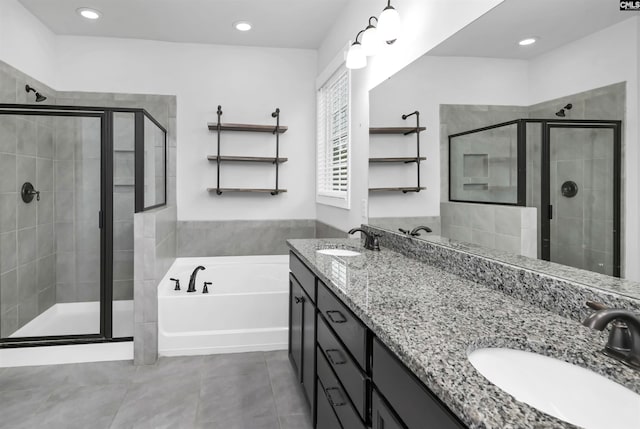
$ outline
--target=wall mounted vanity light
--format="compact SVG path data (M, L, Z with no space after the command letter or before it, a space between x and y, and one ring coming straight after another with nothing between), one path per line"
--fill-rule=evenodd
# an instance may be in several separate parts
M359 69L367 66L367 56L374 56L384 47L384 43L391 45L397 40L400 30L401 23L399 15L396 9L390 5L390 0L388 0L387 5L378 18L374 16L370 17L368 21L368 26L357 34L355 41L351 44L347 53L346 67L350 69ZM362 42L358 41L358 36L363 33ZM375 19L376 25L371 22Z
M396 9L390 5L390 0L388 0L388 4L382 12L378 21L378 30L380 39L384 41L391 45L398 38L401 24L399 15Z
M378 23L378 19L374 16L369 17L369 24L364 31L362 38L362 46L365 52L366 56L373 56L377 54L383 48L382 41L379 36L376 26L372 24L372 20L375 20L376 24Z
M362 45L358 40L358 37L366 30L361 30L356 36L355 40L350 47L347 54L346 63L346 67L350 69L360 69L366 67L367 63L367 56Z
M34 92L36 97L36 102L42 102L46 100L47 98L48 97L44 96L41 94L34 88L27 84L26 86L25 84L25 89L27 93L32 92Z

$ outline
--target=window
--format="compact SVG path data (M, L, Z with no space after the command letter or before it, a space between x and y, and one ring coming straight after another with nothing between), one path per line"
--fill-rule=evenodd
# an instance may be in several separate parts
M350 82L349 71L342 65L322 86L318 91L317 98L317 123L318 127L317 144L317 202L347 208L348 208L349 192L350 102Z

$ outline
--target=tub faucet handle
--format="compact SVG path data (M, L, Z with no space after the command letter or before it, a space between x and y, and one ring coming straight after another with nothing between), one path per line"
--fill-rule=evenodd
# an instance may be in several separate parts
M174 281L175 283L174 291L180 291L180 280L175 278L170 278L170 281Z
M212 282L204 282L203 290L202 293L204 294L209 293L208 289L208 285L212 285Z

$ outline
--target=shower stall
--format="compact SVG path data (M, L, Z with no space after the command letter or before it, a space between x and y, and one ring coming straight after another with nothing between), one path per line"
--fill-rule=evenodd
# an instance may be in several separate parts
M130 341L133 336L133 213L165 205L167 200L167 130L144 109L42 105L0 104L0 348L40 345L79 344Z
M536 207L538 215L538 258L614 276L620 276L621 190L621 120L517 119L449 136L449 201Z

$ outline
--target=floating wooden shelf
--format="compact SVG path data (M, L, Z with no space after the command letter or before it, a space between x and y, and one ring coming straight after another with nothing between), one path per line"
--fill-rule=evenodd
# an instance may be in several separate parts
M220 131L233 131L250 132L254 132L275 133L276 127L269 125L243 124L222 123L224 124L220 124ZM217 123L208 123L208 129L212 131L217 131L218 127ZM288 126L278 126L278 133L282 134L288 130Z
M401 192L405 193L410 192L418 192L427 188L423 187L384 187L382 188L369 188L370 193L371 192Z
M288 161L288 158L279 156L279 141L280 135L288 130L288 127L280 125L280 109L276 108L274 112L270 116L276 120L275 126L269 125L241 124L221 123L222 108L219 104L217 111L217 123L207 123L208 129L217 133L217 151L216 155L208 155L207 160L217 162L217 179L215 188L207 188L207 192L216 192L216 195L221 195L226 192L255 193L268 193L272 195L277 195L288 191L285 189L280 189L279 184L279 165ZM255 188L222 188L220 185L220 175L222 167L221 162L238 162L261 163L269 163L273 165L275 169L275 185L273 189ZM272 133L275 137L275 157L240 156L225 156L221 155L221 137L222 131L260 132L265 133Z
M275 163L276 159L275 157L261 157L239 156L222 156L210 155L206 157L210 161L216 161L219 159L222 163L222 161L241 162L250 162L271 163ZM284 157L278 157L278 163L283 163L288 161L288 158Z
M420 131L425 131L427 127L417 127L419 128L413 127L372 127L368 130L370 134L402 134L407 135L411 134L416 133L416 130Z
M271 193L271 194L288 192L286 189L270 189L248 188L220 188L219 190L216 188L207 188L207 191L212 192L216 192L218 191L222 193L225 192L234 192L257 193Z
M415 157L384 157L380 158L369 158L369 163L394 163L401 162L406 163L419 162ZM419 157L419 161L426 160L426 157Z

